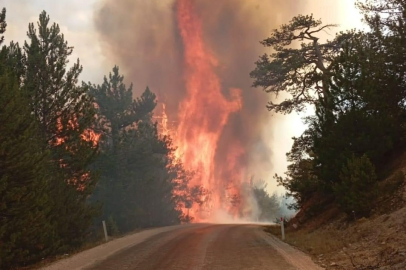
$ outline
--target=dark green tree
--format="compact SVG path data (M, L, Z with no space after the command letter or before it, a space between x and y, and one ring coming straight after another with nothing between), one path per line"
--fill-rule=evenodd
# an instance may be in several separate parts
M309 129L304 132L301 136L293 139L293 145L291 151L287 153L287 159L290 164L288 167L284 177L277 175L273 178L277 179L278 184L282 186L286 189L288 197L293 197L295 201L289 208L300 209L306 201L310 199L315 193L323 189L323 182L319 180L315 166L313 147L312 135L316 132L311 126Z
M350 214L354 213L359 217L370 214L378 195L377 177L375 172L375 168L366 156L362 156L361 158L356 158L354 155L352 158L348 159L347 164L344 165L340 174L340 183L334 185L334 189L337 199L343 210Z
M140 97L133 101L132 84L127 89L124 83L124 77L119 74L119 68L115 66L112 73L110 73L108 78L104 76L104 81L102 85L93 85L89 83L90 93L95 98L98 108L99 122L101 131L108 129L108 132L104 132L110 148L116 153L120 138L123 130L132 125L142 120L145 120L149 118L156 105L155 95L147 88L141 97Z
M334 198L346 212L350 208L364 214L368 214L367 208L372 206L374 197L369 189L358 188L364 185L375 186L380 177L384 177L385 167L388 161L405 151L406 106L405 31L406 6L404 0L373 0L358 3L371 30L367 32L351 31L337 34L334 40L321 43L316 35L320 31L333 25L322 26L320 21L313 20L312 16L297 16L290 23L273 32L271 37L261 42L266 46L272 47L275 52L269 56L265 55L257 63L257 68L250 74L254 79L254 86L262 86L266 91L276 94L286 91L291 97L279 104L270 103L267 109L288 113L294 110L299 111L307 104L314 104L315 115L307 118L308 128L302 136L295 138L292 150L288 155L289 165L286 178L275 176L278 180L296 200L299 207L314 196L325 198ZM349 176L341 177L343 168L350 168L350 164L355 163L371 172L367 177ZM292 41L309 41L301 44L299 49L290 48ZM358 164L355 160L363 160L363 165ZM367 202L363 198L371 200L367 207Z
M157 128L152 119L152 113L156 105L156 96L147 88L140 97L133 100L132 85L128 89L124 83L124 77L119 74L119 67L114 67L112 73L105 77L102 85L89 85L91 93L94 97L98 108L99 129L103 131L101 146L101 155L96 165L101 171L101 178L92 199L103 203L103 219L109 219L111 224L115 224L120 232L128 232L137 227L157 226L178 223L180 214L176 209L175 203L176 199L173 195L173 191L178 182L174 181L178 176L177 172L178 167L172 165L173 148L170 139L159 135Z
M2 50L3 52L3 59L4 63L8 68L16 77L20 86L22 84L26 71L26 57L23 50L21 48L18 43L14 43L12 40L9 45L10 46L3 46Z
M354 153L358 158L366 154L378 169L385 165L388 156L392 156L403 151L405 144L406 112L405 102L406 92L404 71L398 66L393 64L395 60L391 52L396 44L387 43L387 39L375 32L369 33L358 33L342 44L341 53L335 58L332 70L335 74L331 90L337 101L335 108L336 119L334 125L327 125L322 115L318 115L318 119L312 123L322 132L313 137L314 145L314 151L317 152L316 164L320 164L319 177L327 181L339 181L338 176L341 168Z
M291 20L289 24L283 25L279 29L275 29L272 33L270 37L262 41L261 44L274 50L272 54L264 54L256 63L256 69L249 74L254 80L253 87L261 87L268 93L273 93L276 97L282 92L287 92L290 96L282 102L277 104L269 102L267 108L276 112L289 113L293 111L302 111L307 104L314 105L320 103L323 107L332 109L334 105L330 88L330 78L334 75L331 71L331 64L335 56L340 50L341 43L348 37L344 35L338 37L332 41L320 42L319 33L336 25L331 24L323 25L321 21L314 19L313 15L309 16L298 15ZM301 42L299 49L292 48L297 42Z
M89 169L97 150L96 145L91 136L94 118L93 100L87 95L87 86L77 86L77 79L81 69L78 62L71 69L67 70L68 58L72 51L55 24L48 28L49 18L43 11L38 24L39 32L30 23L28 34L30 41L26 42L23 51L17 43L11 42L9 46L3 46L0 52L0 209L0 268L23 266L37 261L46 256L69 251L82 244L88 233L97 209L93 206L89 205L87 201L96 180L94 171ZM5 9L0 14L0 33L5 33Z
M18 78L4 65L4 50L0 55L0 193L0 269L18 266L22 266L32 263L53 252L58 243L54 228L48 217L52 208L52 201L49 196L49 169L50 153L42 147L43 142L35 120L32 116L29 107L29 101L19 90Z
M26 56L23 80L23 90L30 100L30 107L34 117L38 124L44 142L44 147L50 150L54 166L54 178L51 184L54 209L51 218L55 223L62 242L61 251L80 245L84 238L95 214L95 208L87 203L87 199L94 187L97 177L94 171L90 170L90 166L94 159L97 149L94 142L88 136L93 126L95 112L92 100L88 94L88 89L86 85L78 86L78 77L82 70L79 60L68 69L69 57L72 53L72 49L65 40L57 24L50 25L50 19L45 11L40 14L37 29L30 22L27 35L29 39L24 46Z
M124 136L122 147L119 156L119 161L125 173L121 178L125 188L122 200L124 204L128 207L120 220L129 224L125 226L128 231L134 223L144 227L169 225L178 223L180 213L175 210L176 206L173 197L173 192L176 183L173 181L177 176L176 172L171 171L168 167L170 166L172 161L170 157L174 149L172 148L171 141L165 137L160 139L156 125L147 123L139 123L137 128L129 131Z
M6 20L6 10L4 7L0 13L0 34L3 34L6 30L7 25ZM1 36L0 39L0 45L2 44L4 40L4 36Z

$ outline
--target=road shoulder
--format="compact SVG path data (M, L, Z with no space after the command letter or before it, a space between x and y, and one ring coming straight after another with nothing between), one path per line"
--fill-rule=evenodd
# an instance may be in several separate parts
M292 265L300 270L322 270L325 269L315 264L309 255L308 255L288 244L282 241L276 237L266 232L262 228L256 233L260 234L263 239L270 245L275 248L280 255L288 262Z
M159 234L187 227L192 225L178 225L174 226L171 226L146 230L129 235L121 238L115 239L106 243L74 255L71 257L57 261L40 269L47 270L69 270L82 269L89 266L94 264L111 256L118 252L136 245L141 243L145 241L151 237Z

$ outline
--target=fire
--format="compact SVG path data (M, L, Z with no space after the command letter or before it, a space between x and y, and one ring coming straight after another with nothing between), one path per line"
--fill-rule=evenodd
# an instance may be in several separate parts
M84 141L88 142L92 142L93 147L97 147L99 143L101 136L102 135L97 133L93 130L91 129L85 129L81 135L81 139ZM56 146L61 145L68 139L60 135L59 134L63 132L64 127L63 126L60 118L58 118L57 121L57 133L54 139L55 141L52 143ZM77 121L77 117L75 115L73 118L69 120L66 129L74 130L79 128Z
M185 99L181 102L178 117L178 123L177 134L174 140L178 148L176 154L182 161L186 169L194 171L195 175L190 184L202 186L210 192L210 198L204 207L206 211L202 211L198 205L193 205L190 214L194 216L196 222L210 218L211 212L216 209L228 209L223 205L227 190L231 192L227 196L238 195L238 184L229 183L237 179L221 179L217 172L223 164L215 164L214 160L219 139L230 115L241 108L242 103L239 89L229 89L230 98L226 98L222 92L220 80L215 72L218 62L205 43L203 39L202 23L196 14L192 2L188 0L177 0L177 13L178 25L184 48L184 78L187 95ZM234 149L230 143L230 161L233 162L234 158L240 154L241 149Z
M158 107L160 112L159 115L161 116L154 116L153 119L158 123L158 127L159 133L165 136L173 135L170 129L168 120L168 116L166 112L166 104L163 102L161 101L157 103L161 106L159 107Z
M62 123L61 118L57 118L57 133L54 139L53 144L55 146L63 146L68 138L62 135L64 128L68 130L78 130L79 128L76 115L68 121L67 126L64 127ZM77 190L82 192L85 190L88 183L91 179L91 176L89 172L86 172L78 176L74 176L66 182L69 185L75 186ZM85 129L80 136L82 140L87 142L91 142L93 147L95 148L98 146L101 136L102 135L97 133L91 129ZM59 159L58 161L60 168L67 168L68 166L66 162L62 159ZM65 149L72 152L75 150L70 149L66 144Z
M95 131L90 129L86 129L81 135L82 140L89 142L92 142L93 147L96 147L99 143L101 135L101 134L96 133Z
M169 134L168 125L168 118L166 112L166 106L163 102L162 107L163 112L162 115L162 119L163 135L165 136Z

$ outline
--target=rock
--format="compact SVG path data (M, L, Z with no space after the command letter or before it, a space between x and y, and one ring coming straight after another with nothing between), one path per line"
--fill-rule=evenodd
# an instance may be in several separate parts
M334 262L333 262L329 265L332 266L336 266L338 265Z

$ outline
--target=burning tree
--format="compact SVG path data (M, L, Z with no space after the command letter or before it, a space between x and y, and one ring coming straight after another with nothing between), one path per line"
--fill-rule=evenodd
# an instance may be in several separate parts
M22 62L15 62L14 69L17 75L21 75L22 91L30 98L30 107L34 117L37 122L43 139L47 143L43 146L50 151L55 166L54 171L51 196L55 196L53 204L59 210L52 214L52 219L57 225L60 238L63 244L67 246L79 244L88 230L96 209L85 202L93 188L97 178L90 166L93 161L97 150L92 142L83 138L83 134L94 126L94 110L92 100L88 94L88 87L78 85L78 78L82 70L79 60L68 70L67 65L73 48L69 46L57 24L50 25L50 19L44 10L40 15L36 30L34 23L29 23L28 34L29 41L25 41L24 48L25 54L20 58L18 44L15 50L10 52L15 55L14 59L20 59ZM57 142L62 137L63 141ZM60 215L62 211L66 215Z
M0 92L1 96L0 129L0 155L2 156L0 164L0 246L1 268L31 263L48 255L67 251L80 245L87 234L97 209L88 203L87 199L96 180L94 173L90 169L90 165L96 153L97 148L89 135L94 119L94 109L86 87L78 86L78 77L82 69L78 61L69 71L66 67L72 48L68 46L57 24L49 25L49 18L46 13L41 12L36 30L33 23L29 25L28 36L29 40L22 49L15 42L3 47L0 54ZM0 15L0 33L4 33L5 23L5 9Z
M174 152L175 150L169 137L158 133L157 123L153 123L153 112L157 104L155 95L147 87L140 97L133 99L132 84L128 89L124 83L124 77L120 75L118 67L114 67L113 70L101 85L89 85L98 107L99 130L103 130L101 141L101 155L96 165L101 172L101 178L92 200L103 202L103 218L108 219L115 223L121 232L126 232L138 227L166 225L178 223L181 213L178 208L179 198L180 193L175 193L182 188L186 179L181 176L182 165L175 162Z

